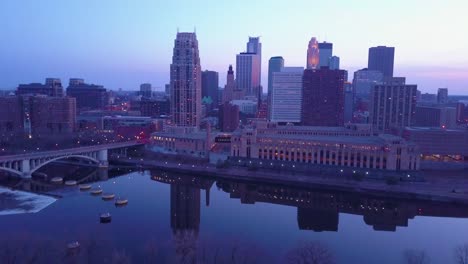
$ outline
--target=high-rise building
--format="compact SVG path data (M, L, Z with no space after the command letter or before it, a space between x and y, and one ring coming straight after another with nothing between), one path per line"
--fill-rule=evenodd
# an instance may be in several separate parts
M352 83L348 82L345 82L344 87L344 122L347 123L351 123L353 122L354 102L354 97L355 95Z
M171 85L169 84L165 84L165 94L168 96L170 96L171 92Z
M171 103L171 115L173 124L182 127L199 127L202 116L201 95L201 69L197 37L195 33L179 32L175 40L173 52L172 63L170 67Z
M149 83L145 83L140 85L140 95L143 97L147 98L151 98L152 96L152 85Z
M368 70L375 70L379 71L383 73L384 77L393 77L394 61L395 47L377 46L379 47L373 47L369 48L368 65Z
M366 68L354 72L353 85L356 96L360 98L369 99L371 91L374 86L383 82L384 77L382 72L374 70L370 70Z
M333 43L323 42L318 44L319 50L319 68L322 67L329 67L331 68L329 64L329 60L332 56L333 52Z
M99 85L90 84L86 84L83 79L71 78L69 82L69 86L67 88L67 96L76 98L76 106L78 110L91 110L102 109L108 105L109 99L107 91L103 86Z
M320 61L319 52L319 46L318 42L315 37L312 37L308 44L307 55L306 65L307 69L315 69L319 67L319 59Z
M329 68L332 70L336 70L340 69L340 58L337 56L331 56L329 59Z
M19 95L24 95L28 94L33 95L44 95L56 97L61 97L64 95L63 88L61 82L61 80L57 78L46 78L45 84L38 83L24 84L20 84L17 89L16 94Z
M237 55L236 60L236 82L237 88L244 91L245 95L254 96L258 98L261 94L260 81L260 56L255 53L244 52Z
M437 102L440 104L444 104L448 103L448 88L440 88L438 89L437 98Z
M301 119L302 85L302 80L304 69L303 67L283 67L280 72L273 72L273 80L271 96L270 117L269 119L273 122L286 123L300 123Z
M280 72L281 70L284 66L284 61L283 57L279 56L275 56L277 57L271 57L269 61L268 76L268 93L267 97L268 105L268 117L271 118L271 96L273 80L273 73L276 72Z
M393 81L387 81L382 84L376 84L372 90L371 97L370 122L376 132L389 132L393 129L401 130L403 128L412 124L414 118L416 105L416 99L417 85L406 85L404 78L393 78Z
M219 104L218 94L219 80L218 72L212 71L203 71L202 74L202 98L210 98L211 104L207 106L207 111L211 111L214 109L218 108Z
M345 71L341 70L331 70L326 67L319 69L308 69L304 71L303 80L302 105L302 111L301 120L303 125L310 126L342 126L344 122L344 91Z

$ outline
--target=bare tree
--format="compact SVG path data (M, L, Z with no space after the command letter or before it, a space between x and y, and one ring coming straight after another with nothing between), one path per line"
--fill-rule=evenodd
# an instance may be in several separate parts
M429 255L428 257L427 253L423 250L408 249L403 252L403 256L405 263L410 264L429 264L430 262Z
M304 242L298 247L293 249L287 253L286 258L287 262L293 264L332 264L336 263L333 255L330 251L326 246L319 242L312 241L310 242Z
M468 243L466 243L462 245L456 247L455 250L454 255L455 253L455 259L457 264L468 264Z

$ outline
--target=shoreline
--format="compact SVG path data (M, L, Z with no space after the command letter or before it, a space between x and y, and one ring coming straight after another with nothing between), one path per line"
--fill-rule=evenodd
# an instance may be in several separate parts
M210 177L215 177L224 179L251 182L263 182L271 184L281 184L296 187L317 188L327 190L352 192L381 197L405 199L413 199L429 201L445 202L468 205L468 179L464 183L449 181L443 183L419 182L399 182L395 185L390 185L383 181L366 179L358 181L343 177L335 176L326 176L322 175L314 176L299 173L264 171L260 170L254 171L250 171L245 168L236 167L226 168L218 168L211 164L207 164L186 163L171 161L143 161L135 159L119 159L113 161L119 164L126 165L131 164L146 169L158 169L163 171ZM467 191L462 191L464 187Z

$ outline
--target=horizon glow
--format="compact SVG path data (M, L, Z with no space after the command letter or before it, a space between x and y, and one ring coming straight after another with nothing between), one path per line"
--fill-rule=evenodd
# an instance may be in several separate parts
M407 77L407 83L417 84L420 91L434 93L440 87L449 87L449 94L468 94L468 36L463 33L468 22L465 12L468 8L468 2L460 0L438 1L364 1L327 1L315 2L300 0L291 2L238 0L229 2L209 0L193 1L178 1L142 0L138 1L110 0L72 0L68 1L52 0L7 0L0 2L0 89L15 89L20 83L43 82L47 76L61 78L63 85L67 87L69 78L84 78L86 82L100 84L110 89L138 90L141 83L149 82L160 91L169 80L169 68L177 30L193 32L195 27L199 43L202 69L218 71L220 75L220 86L224 87L228 65L235 65L235 55L244 50L249 36L261 36L262 48L262 85L265 93L267 84L268 58L281 55L285 60L285 66L305 67L308 41L316 36L319 42L332 42L334 46L333 54L341 58L341 68L347 70L350 81L355 70L367 67L368 47L383 45L395 47L395 76Z

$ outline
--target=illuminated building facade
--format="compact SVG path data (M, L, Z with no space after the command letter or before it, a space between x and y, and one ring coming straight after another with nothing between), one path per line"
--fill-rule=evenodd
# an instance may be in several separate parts
M401 137L385 134L374 136L369 126L365 125L350 125L346 127L318 127L296 126L276 126L276 124L257 121L254 126L238 130L232 134L231 156L234 160L238 157L266 163L289 162L293 164L301 164L347 167L359 169L368 169L394 171L414 171L419 169L419 153L414 145L407 142Z
M307 52L307 62L306 60L307 69L314 69L318 68L319 64L320 57L319 54L319 46L317 39L314 37L313 36L309 42Z

